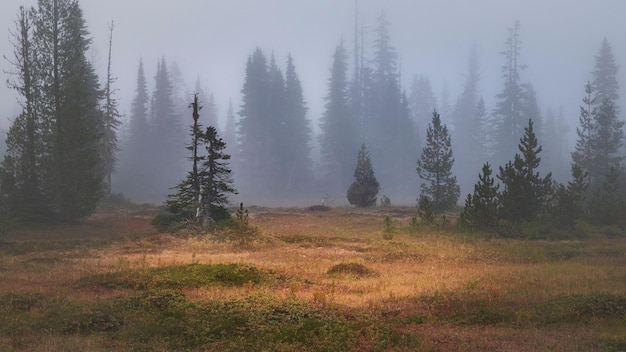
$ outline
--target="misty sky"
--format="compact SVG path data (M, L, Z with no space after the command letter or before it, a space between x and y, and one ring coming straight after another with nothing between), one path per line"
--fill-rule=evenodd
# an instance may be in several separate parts
M321 114L333 52L341 37L352 54L354 17L354 0L178 0L80 0L93 42L91 55L100 78L105 76L108 22L115 20L113 67L121 112L127 112L134 92L138 60L143 57L148 81L152 85L158 59L163 56L169 61L176 61L190 86L199 78L214 93L222 118L230 97L238 106L246 59L258 45L269 55L273 52L282 67L289 52L293 55L310 111L309 118L315 121ZM569 0L393 0L359 0L359 19L366 27L366 55L371 53L371 42L377 16L384 9L390 22L391 42L398 52L404 86L407 91L413 74L424 74L429 77L438 100L446 81L453 104L464 83L470 47L475 44L478 48L481 77L479 87L489 109L493 109L494 97L502 88L500 69L504 62L502 55L508 27L519 19L522 44L520 62L529 67L521 73L521 79L534 85L543 113L549 106L556 110L562 105L572 132L578 122L578 108L598 50L604 36L611 42L618 66L623 110L626 105L626 67L620 64L626 60L626 20L626 0L577 1ZM1 0L0 5L0 54L12 57L12 48L8 41L8 29L13 28L19 5L33 5L35 0ZM12 68L2 59L2 83L0 87L0 118L13 118L18 112L15 93L6 88L6 71ZM2 127L5 131L9 124L3 121Z

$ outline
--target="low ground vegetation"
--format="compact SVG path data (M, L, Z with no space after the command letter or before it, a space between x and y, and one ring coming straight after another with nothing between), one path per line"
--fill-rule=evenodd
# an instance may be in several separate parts
M535 351L623 351L626 347L626 234L620 226L607 229L580 223L575 227L579 233L566 240L548 240L550 232L537 231L537 240L502 238L495 233L461 230L454 225L457 215L437 216L430 224L419 221L414 208L390 207L381 208L271 209L252 207L246 215L247 224L238 230L232 224L209 235L184 229L174 233L161 233L149 224L156 210L140 209L99 213L77 224L27 228L19 224L0 241L0 351L76 351L81 350L136 351L274 350L279 351L475 351L498 350ZM235 235L243 228L253 232L244 242ZM381 236L391 230L392 238Z

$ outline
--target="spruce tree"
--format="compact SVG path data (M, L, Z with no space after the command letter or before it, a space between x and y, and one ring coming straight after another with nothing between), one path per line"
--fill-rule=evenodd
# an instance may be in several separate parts
M354 174L354 181L350 186L347 192L347 197L350 204L360 207L368 207L376 205L377 195L379 191L380 187L374 173L372 165L366 145L362 144L358 154L357 165Z
M143 60L140 59L138 66L137 72L135 93L131 105L129 120L125 128L125 137L123 141L123 146L120 155L120 163L119 170L114 178L116 187L115 188L123 193L127 197L137 202L151 202L155 200L152 188L147 180L151 177L152 166L150 164L151 160L145 156L151 154L150 125L148 121L148 110L149 100L147 90L147 85L144 70Z
M511 154L515 153L516 149L515 141L522 130L524 122L524 117L522 109L522 96L523 92L519 74L520 70L524 68L518 61L520 53L521 43L519 36L519 22L515 22L514 26L508 29L509 35L506 41L505 51L502 53L505 57L506 61L502 68L502 74L504 81L504 86L503 91L496 96L497 101L493 114L495 125L495 134L496 138L493 153L495 161L499 163L509 158Z
M594 97L598 106L602 104L605 99L610 100L614 105L617 111L620 111L617 105L619 97L619 84L617 78L618 67L615 61L611 46L606 38L604 38L599 51L595 58L595 63L593 73L593 79L591 83L595 93Z
M336 48L333 55L333 61L329 77L324 111L320 121L321 132L319 137L322 173L322 177L327 188L333 195L344 191L350 184L352 170L350 166L352 159L358 148L357 139L358 133L357 124L351 113L348 92L346 51L342 41Z
M593 139L595 122L597 118L597 109L595 105L596 98L593 97L592 85L589 81L585 87L585 95L583 98L583 105L580 106L579 125L576 129L577 139L574 151L571 154L573 162L581 168L588 176L590 184L595 183L597 176L593 169Z
M584 209L585 193L588 187L586 173L584 173L581 167L576 164L572 164L571 170L572 178L566 185L559 184L556 188L556 193L554 197L555 201L550 211L554 221L559 226L572 229L577 221L583 216Z
M550 172L544 178L536 171L540 165L541 158L539 156L542 150L538 143L533 127L533 123L530 118L528 125L524 130L525 134L520 138L519 153L515 154L514 161L509 161L504 167L500 167L500 172L498 176L503 185L503 189L499 196L499 201L501 205L501 217L514 223L535 220L545 209L547 199L551 190L552 181Z
M498 222L498 210L499 206L498 199L499 184L495 184L495 180L492 176L492 170L489 163L485 163L482 168L482 172L479 176L479 181L475 184L473 194L468 194L463 212L461 214L461 220L470 225L479 228L491 228L496 226Z
M417 172L420 178L427 182L421 185L421 194L427 196L431 199L433 207L435 211L441 211L450 209L455 206L460 194L460 188L455 177L452 173L452 169L454 162L451 140L446 126L441 121L436 109L433 113L432 122L429 124L426 135L426 145L423 150L421 155L417 162Z

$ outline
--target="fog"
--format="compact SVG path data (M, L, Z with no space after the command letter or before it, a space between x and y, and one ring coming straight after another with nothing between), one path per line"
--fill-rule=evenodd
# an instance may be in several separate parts
M282 66L288 54L293 56L308 108L307 116L315 133L319 133L318 122L323 110L333 52L342 37L351 58L354 36L355 0L231 0L227 1L207 0L164 1L154 0L80 0L93 43L90 55L101 80L105 73L109 21L115 21L112 67L121 111L127 119L134 94L139 60L143 59L148 85L148 92L152 92L157 63L162 57L177 64L191 92L197 78L215 97L222 127L230 99L239 111L246 62L256 47L262 48L268 55L273 54ZM562 110L568 126L569 145L573 146L580 102L584 94L584 84L590 80L596 54L604 37L611 43L617 64L622 66L617 75L622 88L626 85L626 73L622 63L626 57L626 46L624 42L626 2L619 0L581 1L561 0L474 0L431 0L425 1L403 0L358 0L358 26L364 26L365 55L370 56L377 16L384 10L388 21L391 43L398 54L402 88L408 91L414 74L427 75L439 102L445 85L449 92L451 105L461 92L466 78L469 54L472 46L477 48L480 79L477 86L489 112L493 109L495 97L502 89L501 67L504 63L503 52L508 28L519 20L522 44L519 62L528 67L521 72L521 81L534 85L541 112ZM3 0L0 4L0 28L5 34L0 37L0 54L9 57L13 55L7 29L13 29L18 7L36 2L23 0ZM18 112L17 95L3 84L0 88L0 114L3 130L7 129L9 122ZM7 79L6 73L12 69L5 59L1 63L3 82ZM416 183L414 193L407 198L415 200L420 189ZM621 94L621 107L626 106L626 94ZM334 195L340 205L346 202L340 195ZM316 201L321 200L325 192L320 190ZM314 151L318 138L312 137ZM446 124L449 116L441 116ZM468 190L463 188L461 200ZM235 198L246 199L243 194Z

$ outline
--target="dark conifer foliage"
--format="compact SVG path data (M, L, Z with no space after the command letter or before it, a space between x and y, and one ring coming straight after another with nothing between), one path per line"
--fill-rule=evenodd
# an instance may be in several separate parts
M541 160L539 156L542 150L534 132L532 120L529 120L523 136L520 140L519 153L516 153L513 161L509 161L504 167L500 167L500 172L498 176L503 186L499 201L501 205L501 217L513 223L518 223L524 221L534 221L545 210L546 202L550 193L552 184L551 174L541 177L538 170Z
M498 196L499 184L495 184L495 180L492 176L492 170L489 163L485 163L482 168L482 172L479 176L479 181L475 184L473 194L468 194L463 212L461 214L461 221L471 226L479 228L488 228L495 227L498 222L498 213L499 205Z
M366 145L363 143L358 153L357 164L354 174L354 180L347 192L347 197L350 204L360 207L368 207L376 205L377 197L380 187L378 182L374 174L373 168Z
M421 195L429 197L432 202L433 209L438 212L450 209L455 206L460 194L460 189L455 176L451 173L454 162L451 140L448 130L445 124L442 123L439 115L436 110L433 113L432 121L429 125L426 134L426 146L417 162L417 172L420 178L426 182L421 185Z
M167 204L168 210L174 214L174 220L181 220L185 219L194 220L201 224L203 228L208 228L212 223L228 218L228 211L224 208L228 203L228 195L238 193L233 187L232 172L229 166L230 155L225 153L226 144L219 136L217 130L214 126L209 126L206 131L202 131L202 126L199 122L200 108L197 93L191 105L193 112L193 123L190 128L191 142L187 147L191 155L189 158L192 163L192 170L188 173L186 178L176 186L177 193L170 195ZM203 146L205 151L198 150Z
M554 198L555 202L551 207L550 211L555 223L559 226L570 229L573 228L577 220L583 217L584 213L584 209L585 193L588 187L586 175L578 165L573 164L571 169L572 179L566 185L560 184L555 186L556 190Z
M91 65L86 56L90 43L82 11L77 2L68 0L41 0L36 7L28 11L21 9L18 17L17 30L14 36L16 77L14 86L24 100L24 110L9 131L7 156L4 173L18 182L13 187L14 193L21 201L10 205L19 208L23 217L55 217L62 220L73 220L93 213L102 191L103 172L98 146L98 136L102 122L102 114L98 109L101 93L97 78Z

